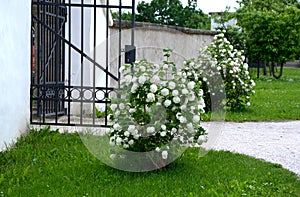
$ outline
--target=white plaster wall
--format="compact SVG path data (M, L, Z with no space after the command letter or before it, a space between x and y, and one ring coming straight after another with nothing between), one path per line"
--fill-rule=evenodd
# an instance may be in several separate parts
M174 50L171 56L170 61L175 62L178 67L183 66L183 62L184 60L197 57L199 50L210 44L213 40L214 34L216 32L210 31L200 30L196 30L185 28L180 28L191 32L186 34L186 32L167 27L168 26L145 23L138 23L137 21L135 29L136 60L146 59L151 62L160 64L166 58L163 55L163 48L170 48ZM112 44L110 49L111 51L111 60L116 60L118 52L118 33L118 29L115 25L111 30L111 42ZM132 43L131 42L131 29L125 28L122 31L122 46L124 49L125 45ZM124 63L124 52L122 55L122 63Z
M14 140L23 132L25 132L29 117L30 91L30 50L31 0L1 0L0 13L0 150L2 150Z

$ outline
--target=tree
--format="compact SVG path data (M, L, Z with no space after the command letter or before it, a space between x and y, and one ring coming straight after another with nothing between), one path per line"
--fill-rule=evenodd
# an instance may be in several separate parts
M235 16L238 22L237 24L242 28L246 36L246 52L249 60L258 60L270 63L270 71L273 76L277 78L281 77L283 64L288 61L293 60L299 55L300 49L300 11L298 7L297 1L293 0L240 0L240 8L236 11ZM274 67L279 64L281 72L276 76L274 72Z
M136 13L135 18L136 21L153 23L167 25L171 25L191 28L200 29L205 29L210 30L210 17L206 14L202 12L202 10L197 8L197 0L188 0L188 5L184 8L180 0L152 0L151 3L147 3L144 1L139 2L137 6L138 13ZM128 12L123 12L121 16L121 20L131 20L132 13ZM119 12L112 12L113 19L119 19Z
M197 8L197 4L195 0L189 0L187 6L184 8L180 0L152 0L151 3L147 3L144 1L140 2L137 6L138 13L136 15L136 21L149 22L158 24L171 25L179 26L184 27L202 29L210 29L210 17L202 12L202 10Z

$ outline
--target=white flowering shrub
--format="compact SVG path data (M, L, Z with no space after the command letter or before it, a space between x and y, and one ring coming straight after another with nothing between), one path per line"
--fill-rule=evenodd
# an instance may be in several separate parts
M223 81L217 69L217 61L213 61L211 57L210 57L205 50L199 51L199 56L195 59L191 59L184 62L184 67L182 70L185 74L189 80L194 80L196 83L196 87L201 87L201 91L203 91L203 97L205 101L205 107L204 109L206 112L214 110L211 108L213 107L217 110L218 109L222 109L222 103L225 98L224 87Z
M117 146L130 151L139 152L146 152L155 150L163 159L167 159L170 155L168 143L175 140L180 144L186 146L198 146L208 139L205 131L200 124L201 117L204 112L205 103L203 97L203 90L197 85L197 81L189 78L184 71L176 69L174 63L168 61L164 61L162 66L142 60L130 65L121 66L120 71L123 76L121 82L121 88L118 92L119 97L112 100L111 108L113 112L111 118L113 125L109 133L111 146ZM170 55L170 50L165 50L167 59Z
M254 89L255 83L250 77L248 69L248 65L245 61L245 57L241 54L244 52L234 49L230 42L224 37L225 30L217 32L219 33L215 36L212 44L199 53L199 56L195 59L190 60L186 62L186 69L188 70L195 65L197 65L197 69L198 77L200 81L203 85L204 92L204 96L208 109L210 106L210 100L211 96L223 92L219 92L218 90L222 91L222 89L214 85L209 86L210 81L213 81L217 75L221 77L224 87L226 95L226 98L223 104L232 110L241 110L246 106L250 106L250 96L255 93Z

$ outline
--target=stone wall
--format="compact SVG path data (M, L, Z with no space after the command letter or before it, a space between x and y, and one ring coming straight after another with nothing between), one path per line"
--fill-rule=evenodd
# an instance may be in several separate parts
M173 26L161 25L154 24L141 22L136 22L134 32L135 30L135 45L137 49L136 60L144 59L156 63L160 63L163 59L163 55L162 50L165 48L172 48L174 51L171 60L175 62L177 65L181 65L184 60L191 58L196 57L199 49L204 47L211 43L216 32L214 31L192 29ZM110 28L111 42L111 61L114 61L118 55L118 22L114 20L114 25ZM122 48L126 45L131 43L131 23L128 21L122 21ZM122 61L125 59L123 57Z

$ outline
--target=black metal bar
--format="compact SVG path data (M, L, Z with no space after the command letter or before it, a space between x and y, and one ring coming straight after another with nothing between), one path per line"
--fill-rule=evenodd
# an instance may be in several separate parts
M121 60L122 45L121 41L122 35L121 29L122 25L122 19L121 21L122 12L121 8L119 8L119 12L118 25L119 46L118 57L118 78L120 79L121 75L119 71L121 66L122 58ZM118 82L118 88L120 88L120 80ZM120 5L122 4L122 0L119 0Z
M98 124L100 125L94 124L96 125L92 124L82 124L72 123L70 124L66 123L58 123L56 124L49 121L50 122L45 123L37 122L34 121L30 123L33 125L46 125L61 126L74 126L79 127L77 126L82 127L97 127L110 128L111 126L112 125Z
M65 67L66 69L65 60L65 56L66 58L65 51L65 46L63 42L61 40L60 42L62 51L62 55L61 59L62 63L62 67L60 71L62 76L61 76L63 81L64 81L65 84ZM62 13L60 13L64 15L64 21L63 19L62 24L64 24L62 28L62 33L64 38L66 36L65 33L66 29L65 28L66 17L67 11L65 6L62 10L61 8ZM61 102L61 110L65 111L65 102ZM63 93L62 97L64 98L65 97L64 92ZM65 0L62 1L65 3Z
M135 22L135 0L132 0L132 12L131 23L132 27L131 32L131 45L134 46L134 41L135 37L134 36Z
M114 91L115 87L109 87L109 83L111 79L119 82L120 76L119 72L116 76L110 72L109 51L110 47L109 36L109 13L111 8L115 8L119 9L120 17L119 24L121 24L122 9L131 9L132 13L132 20L131 45L134 45L134 18L135 0L132 1L132 6L122 6L122 0L119 0L119 5L111 5L109 0L104 4L97 4L97 0L87 4L82 0L77 4L71 0L66 3L65 0L40 0L32 3L32 7L38 7L38 15L33 14L32 20L36 22L38 34L37 39L38 45L35 47L38 49L37 68L37 76L38 81L32 80L31 87L31 102L38 102L38 108L39 120L33 118L33 106L31 105L31 116L30 120L32 124L73 126L109 127L107 118L109 99ZM97 13L98 9L105 9L106 13L106 44L105 55L106 53L105 65L98 65L96 56L99 52L97 48ZM86 48L85 33L85 9L93 10L94 14L92 16L94 24L89 24L95 28L92 36L93 40L93 53L89 55L85 53ZM73 8L80 9L81 18L79 21L82 27L77 31L81 32L79 46L72 43L72 16ZM80 55L80 85L76 86L72 86L72 64L75 63L71 55L75 53ZM105 104L105 118L98 122L95 115L96 107L96 103ZM80 119L79 123L71 118L72 103L78 103L80 106ZM97 68L105 72L105 78L106 84L101 87L97 87L96 79L96 74ZM89 62L93 72L92 79L87 85L84 80L86 72L84 63L85 59ZM119 25L119 56L117 68L120 68L122 61L121 53L122 41L122 25ZM92 118L87 121L83 115L84 103L92 107ZM65 24L68 18L69 26L68 38L65 37ZM65 68L68 67L68 83L65 85ZM62 122L60 118L63 114L67 116L66 122ZM67 111L63 110L66 103ZM66 58L66 53L65 49L69 50ZM68 66L64 61L68 59Z
M77 3L60 3L46 2L42 1L44 2L33 2L33 4L37 5L41 5L58 6L62 6L73 7L77 7L82 8L80 7L89 8L93 8L94 6L94 4L90 4L84 3L85 4ZM120 8L123 9L130 9L131 11L132 7L132 6L113 5L109 4L103 5L100 4L99 6L97 3L96 7L99 8L108 8L106 7L118 9Z
M95 61L96 59L96 52L97 48L96 47L97 39L96 34L97 36L97 6L96 8L97 3L98 2L94 1L94 5L93 14L94 14L93 19L93 25L94 29L93 36L94 34L93 51L93 55ZM92 121L94 125L95 123L95 116L96 108L95 104L96 94L96 88L95 90L96 84L96 66L94 62L93 65L93 97L92 114Z
M70 93L71 91L71 74L72 70L71 66L72 62L71 53L72 53L71 49L72 49L71 45L67 45L69 46L68 49L68 84L69 88L68 89ZM68 29L68 37L71 42L72 39L71 29L72 27L71 22L72 22L71 18L72 16L71 7L69 7L68 10L69 21L68 24L69 24ZM70 116L71 112L71 94L68 93L67 95L69 99L68 104L68 113L67 111L68 119L68 124L72 123L71 122Z
M41 65L41 57L42 53L41 48L41 29L40 25L38 25L37 26L37 47L36 45L37 49L36 59L37 65L38 65L36 69L37 69L35 80L40 80L39 79L39 75L40 77L41 70L39 65ZM40 109L41 103L41 102L39 99L36 104L37 110L36 114L39 118L40 114L40 113L41 107ZM40 5L37 5L37 16L41 17L40 10ZM41 94L40 90L37 90L37 95L39 95ZM34 82L35 83L37 81L34 81ZM38 24L38 22L36 23Z
M57 35L55 35L55 39L57 44L56 43L55 60L55 81L57 85L61 80L59 76L60 65L59 58L60 58L59 51L59 39ZM59 91L60 90L56 89L55 96L58 99L52 103L56 106L54 108L55 114L55 123L59 122L58 121L58 114L60 110L59 109ZM55 20L55 27L56 33L59 29L59 17L58 19L59 13L59 7L56 6L55 9L56 9L55 11L56 15Z
M63 40L64 43L70 45L73 50L74 48L74 50L82 55L83 55L83 57L92 63L96 63L94 64L103 71L106 72L106 69L104 68L94 60L91 58L85 53L84 52L69 41L62 37L63 36L58 35L61 40ZM113 75L112 73L108 72L108 75L116 81L120 80L119 79L119 78ZM55 32L52 28L45 24L42 25L44 26L51 31L55 33ZM37 21L41 21L38 18L34 17Z
M45 28L46 27L42 26L42 32L44 33L41 33L42 37L42 44L45 44L46 42L46 33ZM46 71L44 67L44 66L42 68L42 70L43 82L42 82L44 85L45 87L46 81L45 83L46 75ZM42 103L42 113L45 114L46 112L46 107L44 102L40 102ZM42 65L44 65L44 59L46 56L46 51L44 48L43 53L42 62L41 66ZM42 89L42 98L44 101L45 97L45 91L46 90ZM42 19L44 24L46 24L46 16L44 15L42 15ZM42 8L43 12L47 11L46 10L46 8L44 5ZM42 120L43 118L42 122L45 123L45 118L43 115Z
M84 3L83 1L85 0L81 0L81 6L82 4L81 9L81 51L84 51L84 27L83 29L84 25L84 9L83 5ZM83 87L83 62L84 58L82 54L81 55L81 87ZM83 118L83 100L80 104L80 124L82 124ZM81 95L81 100L83 96L84 95ZM83 92L81 88L81 93Z

